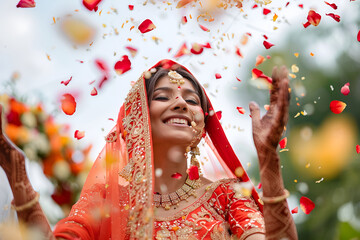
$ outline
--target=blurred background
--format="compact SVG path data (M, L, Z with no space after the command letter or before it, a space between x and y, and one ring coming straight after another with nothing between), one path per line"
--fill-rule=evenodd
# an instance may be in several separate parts
M216 111L221 111L221 122L232 145L256 186L259 182L257 159L252 137L248 105L249 101L256 101L264 114L269 103L269 82L263 77L258 77L256 69L271 77L272 67L284 65L288 68L292 96L286 133L287 145L279 149L285 186L291 193L289 200L290 209L298 208L298 212L293 214L300 239L360 239L360 173L360 156L355 147L359 145L360 101L360 36L360 6L359 1L336 1L327 3L323 1L235 1L226 0L180 1L131 0L115 1L106 0L98 1L97 11L87 9L82 1L58 0L51 1L37 0L35 8L16 8L17 1L3 0L0 5L0 102L3 106L3 128L7 134L28 156L27 167L32 184L41 195L40 202L52 225L65 216L77 199L88 171L104 144L104 137L113 126L119 109L132 83L146 70L163 58L173 59L189 68L204 86L211 99ZM12 196L5 174L0 169L0 223L17 221L10 207ZM61 98L66 92L76 99L76 112L66 116L61 107ZM131 62L131 69L119 75L113 67L125 54ZM303 195L315 202L315 208L307 215L301 209L299 200ZM319 24L305 27L310 8L321 16ZM345 109L339 114L332 113L329 106L334 99L346 103ZM142 34L138 27L147 18L157 27ZM86 135L79 140L73 136L77 129ZM348 83L350 92L347 96L340 90ZM236 107L242 107L246 113L241 114ZM267 49L265 41L274 45Z

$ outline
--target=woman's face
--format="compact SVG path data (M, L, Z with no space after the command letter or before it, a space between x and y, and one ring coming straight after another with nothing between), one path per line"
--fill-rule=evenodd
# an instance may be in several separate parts
M184 84L180 85L180 89L177 84L171 83L167 75L158 80L155 86L153 95L150 106L150 113L152 132L153 144L172 144L188 146L193 142L195 137L199 135L204 126L204 115L201 106L200 98L198 94L190 81L186 79ZM191 127L191 121L195 121L196 125L197 133L194 133L193 128ZM198 140L196 140L197 145Z

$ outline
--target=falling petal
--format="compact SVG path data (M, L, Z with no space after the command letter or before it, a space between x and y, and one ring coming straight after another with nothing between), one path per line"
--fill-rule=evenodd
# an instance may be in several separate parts
M76 130L74 134L74 138L76 138L78 140L82 139L85 135L85 131L82 131Z
M273 46L275 45L267 41L264 41L263 44L266 49L268 49L272 47Z
M182 176L182 174L175 172L177 173L172 174L171 177L176 179L180 179Z
M331 7L335 10L337 9L337 5L335 3L331 3L331 4L325 1L325 3Z
M134 5L128 5L129 10L132 11L134 9Z
M359 41L360 43L360 29L357 35L357 41Z
M210 50L211 46L209 42L205 43L207 44L201 45L205 48L209 48Z
M270 106L271 105L266 104L265 106L264 104L264 108L267 112L269 110Z
M333 113L338 114L339 114L345 109L346 105L347 104L341 101L340 101L335 100L330 103L330 109Z
M309 26L310 24L314 26L318 26L318 23L319 25L321 19L321 15L317 13L313 10L310 10L307 17L308 22L304 24L304 26L305 28Z
M186 55L190 54L190 52L187 47L185 42L180 48L176 54L175 54L174 58L178 58L184 55Z
M200 27L203 31L210 32L210 30L202 25L200 23L199 25Z
M104 75L102 79L101 80L98 85L99 89L101 89L103 85L108 79L107 75Z
M62 95L61 103L61 107L64 113L68 115L73 115L76 110L76 103L75 99L72 95L67 93Z
M282 139L279 143L281 149L284 149L286 147L287 143L287 137L286 137Z
M262 185L262 183L259 183L257 187L259 189L261 189Z
M130 70L131 68L131 63L127 55L123 55L121 59L117 62L116 63L114 67L115 70L117 74L121 75L122 74Z
M301 8L303 8L303 4L301 4L297 5Z
M216 73L215 76L216 79L219 79L223 77L218 73Z
M241 82L241 80L237 77L236 76L237 81Z
M94 28L89 25L89 24L82 20L73 18L68 18L64 20L62 24L62 28L61 28L66 37L71 41L76 44L86 44L91 43L95 35L95 31Z
M330 13L325 15L332 17L335 21L340 22L340 16L333 13Z
M264 62L265 59L266 58L261 55L259 55L256 57L256 61L255 66L257 66Z
M360 145L356 145L356 151L358 155L360 152Z
M72 79L72 75L70 78L71 79L69 79L65 81L61 81L61 84L64 84L66 87Z
M196 55L201 54L203 51L203 47L202 45L197 43L193 43L192 46L191 51L190 49L191 53L192 53Z
M240 114L245 114L245 109L242 107L236 107L236 108Z
M176 8L180 8L194 1L195 0L180 0L177 5Z
M187 22L187 17L185 16L184 15L181 19L182 24L188 23Z
M236 53L239 57L243 58L243 56L240 51L240 48L236 46Z
M144 20L139 26L138 29L139 29L141 33L145 33L151 31L156 28L156 27L150 19L148 19Z
M218 111L219 112L216 112L217 117L220 121L222 117L222 111Z
M90 94L92 95L90 96L96 96L98 93L96 88L94 87Z
M235 176L238 176L236 177L241 178L245 172L244 171L242 167L238 167L236 168L234 174L235 172Z
M185 172L187 172L190 180L195 180L199 179L199 171L197 166L192 166Z
M292 212L290 213L294 214L298 213L298 207L296 207L290 211Z
M257 8L259 6L256 4L255 3L252 7L252 9Z
M128 50L129 50L130 53L133 58L136 56L138 50L135 48L130 46L126 46L128 47L124 47Z
M98 9L98 6L97 5L102 1L100 0L83 0L83 4L88 10L93 11L94 9L95 13Z
M252 75L253 79L259 78L263 78L265 79L270 83L272 83L272 78L269 77L264 74L263 73L263 72L255 68L253 68L252 71Z
M315 205L309 198L302 196L300 199L300 206L302 210L305 214L309 214L315 207Z
M350 89L349 88L350 84L348 83L347 83L341 88L341 93L344 95L348 95L350 93Z
M264 8L263 10L263 14L266 15L270 13L272 11L270 9Z
M100 70L106 74L109 72L109 68L107 66L106 62L100 59L96 59L95 62L95 63L99 70Z
M31 8L35 7L35 1L33 0L20 0L16 7L19 8Z

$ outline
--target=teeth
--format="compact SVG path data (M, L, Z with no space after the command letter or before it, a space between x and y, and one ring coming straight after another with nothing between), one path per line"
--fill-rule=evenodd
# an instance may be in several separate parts
M167 122L166 120L166 124L174 124L172 123L181 124L188 125L188 124L187 120L178 118L173 118L169 119Z

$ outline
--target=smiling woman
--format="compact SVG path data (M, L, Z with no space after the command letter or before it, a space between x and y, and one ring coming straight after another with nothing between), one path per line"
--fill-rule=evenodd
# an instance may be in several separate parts
M260 118L258 108L254 103L250 105L253 119L255 145L258 151L264 196L262 201L230 145L207 96L193 75L185 68L170 60L162 60L142 75L132 88L120 110L116 126L110 132L106 138L106 145L95 162L84 186L79 200L72 208L69 216L58 222L53 235L38 203L38 195L32 188L27 178L23 162L23 155L1 134L1 148L0 162L8 177L14 194L14 206L20 219L27 223L40 226L47 238L70 239L247 239L265 239L265 225L267 239L297 239L296 230L286 203L287 192L283 187L276 147L287 119L287 110L288 98L286 70L274 71L270 108L269 112L273 114ZM281 87L279 81L283 81Z

